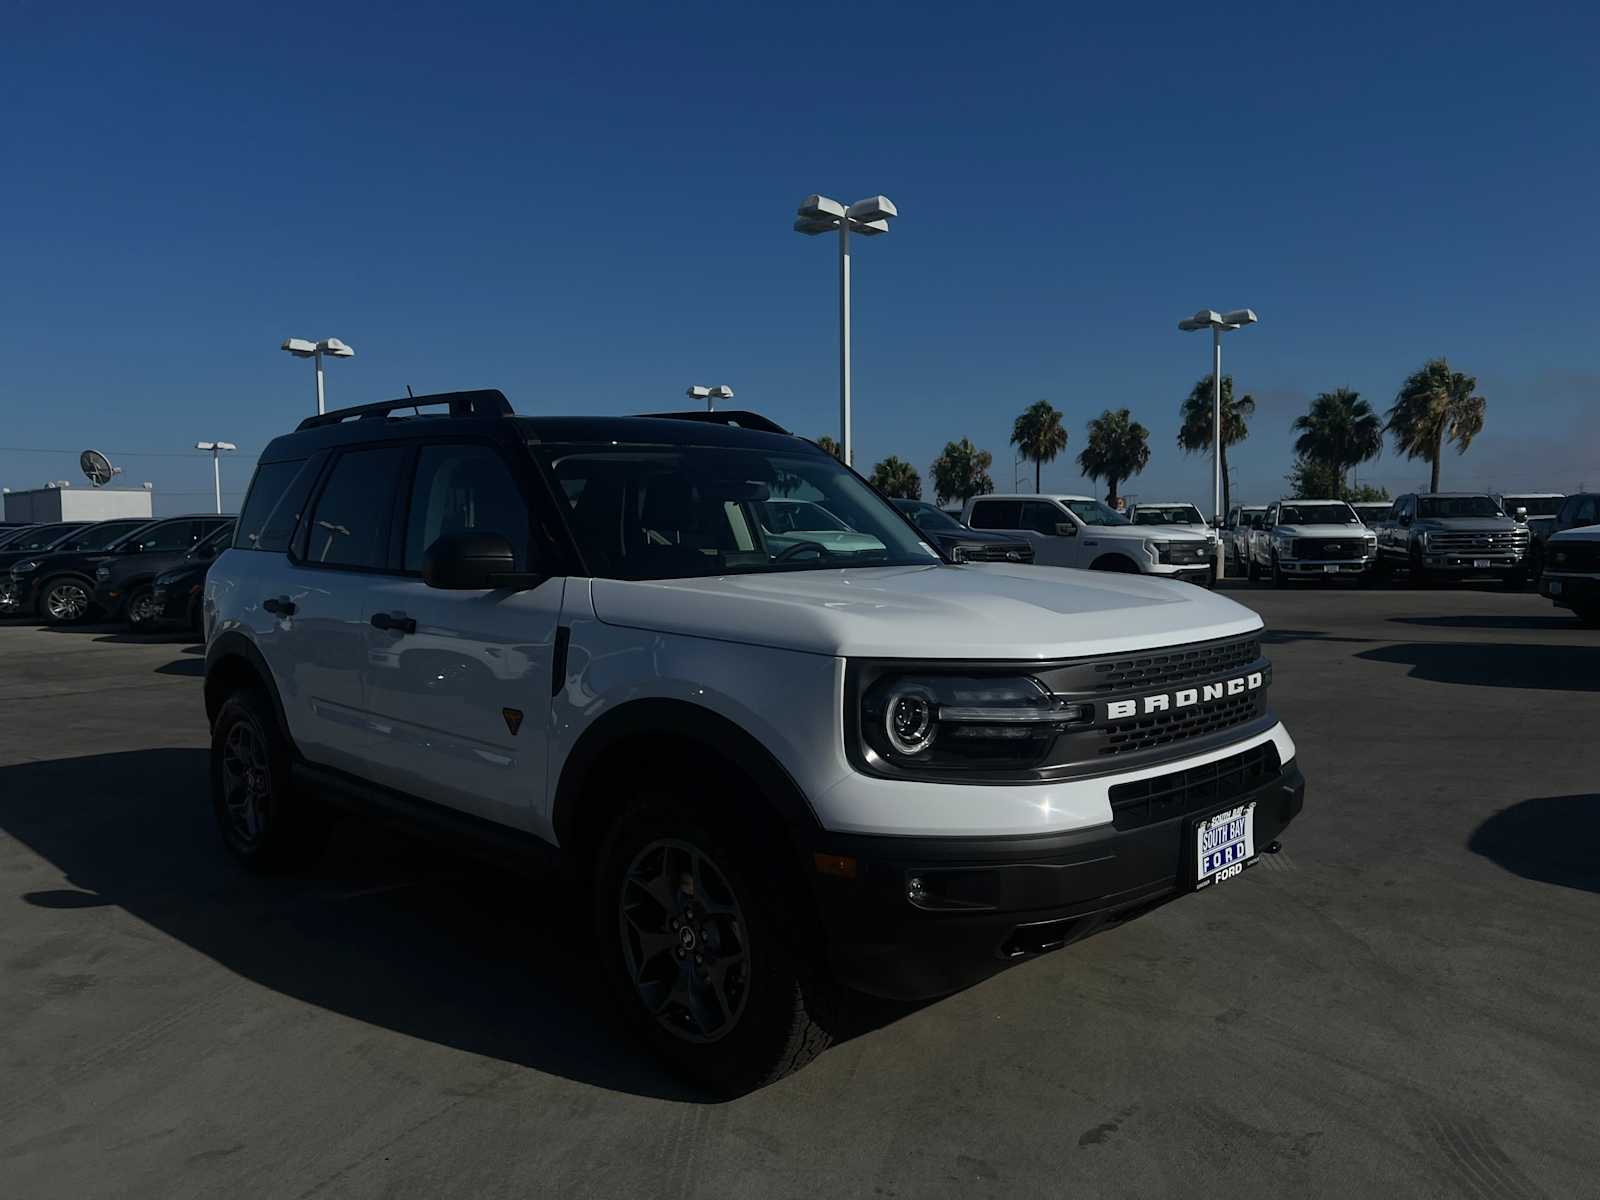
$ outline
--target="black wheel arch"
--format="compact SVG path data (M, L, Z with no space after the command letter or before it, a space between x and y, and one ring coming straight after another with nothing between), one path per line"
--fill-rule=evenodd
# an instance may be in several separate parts
M289 727L281 699L270 669L258 648L242 632L223 631L208 644L205 657L204 697L208 723L214 723L218 712L229 695L244 687L257 687L266 693L285 740L289 739Z
M1089 569L1122 573L1142 573L1136 561L1125 553L1113 551L1101 554L1090 565Z

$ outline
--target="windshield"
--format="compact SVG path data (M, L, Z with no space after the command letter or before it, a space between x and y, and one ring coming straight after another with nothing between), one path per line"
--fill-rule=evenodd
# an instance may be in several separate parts
M124 539L156 523L148 520L125 520L105 522L88 528L76 540L78 550L96 551L109 549Z
M1088 526L1116 526L1127 525L1131 523L1125 515L1117 512L1101 502L1092 500L1063 500L1062 504Z
M966 533L967 529L959 522L935 506L923 501L901 501L894 501L895 506L908 516L917 527L925 532Z
M7 530L0 538L0 548L9 551L25 551L41 549L67 532L72 526L56 524L23 529Z
M1497 503L1488 495L1447 497L1418 497L1418 515L1423 518L1446 518L1499 517L1504 515Z
M1286 504L1281 507L1278 522L1283 525L1359 524L1358 519L1352 509L1345 503L1322 503L1318 504Z
M199 542L187 552L186 557L196 557L196 551L207 550L215 551L221 548L224 543L230 541L235 529L235 522L229 521Z
M1205 521L1194 505L1181 505L1154 507L1139 505L1135 511L1133 522L1138 525L1203 525Z
M556 445L537 443L529 448L540 458L569 505L569 524L591 570L599 577L642 580L879 565L927 565L941 560L876 493L829 455L804 450L613 444Z
M1506 496L1504 500L1505 511L1512 514L1519 508L1525 509L1528 516L1533 517L1551 516L1556 515L1565 497L1528 497Z

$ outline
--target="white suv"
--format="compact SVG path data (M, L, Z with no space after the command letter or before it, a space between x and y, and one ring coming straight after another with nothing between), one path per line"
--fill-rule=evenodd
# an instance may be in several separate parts
M212 723L212 799L227 847L252 868L299 860L318 849L326 801L380 812L477 848L551 861L570 882L572 906L557 919L589 924L622 1017L682 1073L719 1092L745 1091L803 1064L830 1040L822 1003L858 989L907 999L939 996L1186 892L1231 878L1269 849L1304 802L1293 742L1271 711L1257 615L1218 595L1148 580L942 559L897 510L829 454L748 412L619 418L517 418L497 391L376 404L311 418L263 452L231 545L206 575L206 707ZM794 533L770 540L757 515L773 498L815 503L858 536L846 552Z
M1004 531L1026 537L1034 547L1036 564L1166 576L1207 585L1214 583L1214 536L1205 525L1198 529L1188 525L1134 525L1129 518L1091 497L1074 495L990 494L967 500L962 521L973 529Z

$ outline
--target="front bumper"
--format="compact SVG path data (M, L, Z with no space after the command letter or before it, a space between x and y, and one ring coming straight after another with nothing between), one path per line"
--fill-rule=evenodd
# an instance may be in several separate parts
M11 576L5 580L4 585L7 590L7 601L6 610L8 615L30 615L36 611L38 577L35 572L22 577Z
M1062 834L1009 838L923 838L824 834L815 852L815 890L832 972L840 982L870 993L900 999L927 999L955 992L1011 965L1088 936L1175 898L1195 885L1188 832L1196 818L1254 801L1256 853L1270 847L1303 806L1305 782L1292 758L1272 777L1249 790L1190 807L1167 819L1124 830L1108 824ZM853 861L850 875L835 865Z
M1499 573L1521 569L1527 560L1524 554L1502 552L1476 553L1436 552L1424 548L1418 557L1421 564L1428 571L1463 575Z
M1155 577L1175 579L1204 586L1212 583L1214 568L1210 563L1205 565L1176 567L1168 564L1157 564L1153 566L1146 564L1146 572Z
M120 616L127 599L128 591L115 581L97 582L91 594L91 599L95 608L109 620L115 620Z
M180 584L172 586L158 586L153 589L152 598L160 621L167 623L190 623L193 619L196 604L204 585L197 584L184 585Z
M1359 559L1302 560L1279 558L1279 565L1284 574L1299 575L1333 576L1338 575L1359 576L1373 570L1377 561L1374 555Z
M1600 575L1573 574L1545 572L1539 579L1539 593L1558 606L1570 608L1577 606L1600 606Z

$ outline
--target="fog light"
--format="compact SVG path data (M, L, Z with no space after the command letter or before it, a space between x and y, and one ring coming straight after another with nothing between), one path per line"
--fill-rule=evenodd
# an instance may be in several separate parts
M925 898L925 892L923 882L919 876L912 876L908 878L907 889L907 897L914 904L920 904Z

